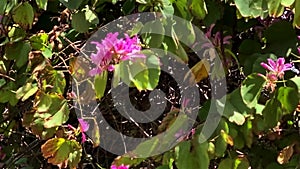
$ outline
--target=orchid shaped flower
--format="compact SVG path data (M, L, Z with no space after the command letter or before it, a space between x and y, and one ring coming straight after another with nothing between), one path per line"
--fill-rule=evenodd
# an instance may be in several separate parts
M214 35L212 35L212 31L215 25L216 24L212 24L209 28L208 30L205 34L206 37L211 40L213 45L217 47L220 47L222 42L222 44L230 44L230 41L228 41L232 38L231 36L227 36L223 37L222 41L221 38L221 32L218 32Z
M279 77L279 79L283 79L284 75L284 72L288 70L291 70L292 66L291 64L287 63L285 63L285 59L283 58L279 58L275 61L271 59L267 59L268 63L261 62L261 66L267 70L268 71L266 75L267 82L266 87L266 88L270 88L272 92L275 90L276 85L276 81L277 81Z
M142 54L141 53L141 44L137 36L136 35L131 38L126 34L125 33L125 38L118 39L118 32L114 33L108 33L107 35L101 42L93 41L90 43L96 45L97 52L90 55L91 59L91 60L96 66L96 68L94 68L88 73L92 76L95 76L97 74L101 74L104 70L113 71L114 69L114 65L117 64L122 61L128 60L132 60L135 58L143 58L146 56Z
M129 169L129 165L125 165L123 164L119 166L113 165L111 165L111 169Z
M85 121L83 121L85 120L80 118L78 119L79 125L77 129L75 129L72 125L68 124L68 127L74 131L76 132L74 133L81 133L82 135L82 141L80 142L84 143L86 140L86 136L84 132L88 131L89 127L89 124Z
M261 66L267 70L272 74L276 75L278 78L283 79L284 73L286 71L291 69L292 67L292 65L288 63L285 64L285 59L283 58L278 58L276 62L271 59L267 59L268 63L269 64L267 64L263 62L261 62Z

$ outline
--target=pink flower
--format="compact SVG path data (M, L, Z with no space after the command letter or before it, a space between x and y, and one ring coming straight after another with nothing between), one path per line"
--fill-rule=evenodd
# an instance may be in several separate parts
M129 169L129 165L126 165L126 166L123 164L119 166L113 165L111 165L111 169Z
M78 121L79 121L79 125L77 129L72 126L73 125L68 124L68 127L76 133L79 133L79 131L82 135L82 142L83 144L86 140L86 136L84 132L86 132L89 128L89 124L85 121L83 119L79 118Z
M232 38L231 36L227 36L223 37L222 41L221 38L221 33L219 32L217 32L213 37L212 32L212 31L215 25L216 24L212 24L209 28L205 34L206 37L211 40L213 45L217 47L221 46L221 42L223 44L230 44L230 41L228 41Z
M114 69L114 65L119 63L119 62L127 60L131 60L135 58L143 58L146 56L140 53L142 48L141 47L140 42L137 36L136 35L131 38L126 34L124 34L125 38L118 39L118 32L114 33L108 33L106 37L101 42L98 42L94 41L90 43L96 45L97 53L95 53L91 54L91 58L92 62L97 66L88 73L92 76L94 76L97 74L101 74L104 70L113 71Z
M83 133L86 132L89 128L89 124L87 122L80 118L79 120L78 118L80 131L82 134L82 142L83 144L86 140L86 135Z
M5 160L3 159L7 156L6 155L2 150L2 147L0 145L0 160Z
M292 67L292 65L288 63L285 64L285 59L283 58L278 58L276 62L271 59L267 59L268 63L269 64L267 64L263 62L261 62L261 66L267 70L271 72L271 74L273 74L281 79L283 78L284 74L284 72L291 69Z

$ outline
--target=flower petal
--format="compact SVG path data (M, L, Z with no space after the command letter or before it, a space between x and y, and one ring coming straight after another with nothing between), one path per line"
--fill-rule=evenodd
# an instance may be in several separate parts
M267 59L269 66L273 69L269 71L276 71L276 65L275 61L271 59Z
M261 66L267 70L271 71L275 71L273 72L277 71L275 70L267 64L263 62L261 62Z
M89 124L85 121L82 119L80 118L78 119L81 132L86 132L89 128Z

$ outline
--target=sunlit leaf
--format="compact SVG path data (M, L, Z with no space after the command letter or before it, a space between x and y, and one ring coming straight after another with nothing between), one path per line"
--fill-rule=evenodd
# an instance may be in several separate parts
M189 7L190 10L193 15L198 19L204 19L207 13L206 5L204 0L192 0L191 5Z
M38 90L38 87L36 83L32 84L34 83L26 83L25 85L21 87L16 91L16 95L17 99L21 99L22 97L22 101L23 101L27 100L30 96L34 95Z
M72 17L72 23L71 23L73 28L77 31L81 33L84 33L88 31L91 24L90 24L86 18L85 13L83 11L79 11L79 12L73 14Z
M284 11L284 6L281 5L282 0L270 0L268 1L269 15L273 17L278 17L282 15Z
M108 73L107 71L103 71L100 75L96 75L94 81L94 86L96 94L96 98L99 99L100 99L104 96L105 88L106 90L107 77Z
M300 26L300 0L295 0L295 13L293 23L294 27L295 25L299 30Z
M61 94L63 94L66 86L66 81L63 73L60 71L54 69L50 66L46 66L46 67L43 71L43 73L41 77L41 79L46 80L46 84L49 88L49 91L54 92Z
M188 78L191 85L193 85L208 77L208 72L210 71L210 67L209 62L203 59L203 60L200 61L192 67L190 71L186 74L185 79L187 79Z
M151 48L156 48L160 47L164 39L165 30L164 28L161 20L158 19L156 20L145 23L141 31L143 41Z
M70 168L75 168L78 164L80 160L82 152L82 149L79 143L74 140L67 140L63 138L53 138L48 140L41 146L41 150L43 154L43 156L47 159L49 163L60 166L64 168L68 166L67 165L68 163Z
M48 9L47 8L47 6L48 0L36 0L36 2L39 7L40 8L44 10Z
M246 76L248 77L244 80L240 89L242 98L245 103L250 108L255 107L258 102L259 97L263 87L266 81L264 78L256 74L252 74L248 76Z

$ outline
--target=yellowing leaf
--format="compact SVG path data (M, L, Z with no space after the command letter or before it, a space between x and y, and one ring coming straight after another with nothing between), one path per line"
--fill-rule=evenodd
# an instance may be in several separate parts
M221 130L221 135L226 143L230 145L231 146L235 145L234 144L232 137L229 135L223 130Z
M184 79L189 79L189 81L191 85L195 84L208 77L208 73L210 69L210 65L208 61L204 60L202 60L197 63L197 64L192 67L190 71L186 74Z
M282 150L281 151L278 156L277 159L278 163L280 164L284 164L288 163L293 154L294 151L293 146L294 148L294 144L290 145L286 147Z
M44 157L47 158L49 163L59 166L61 168L65 168L68 163L70 168L75 168L78 164L80 160L82 152L82 149L79 143L74 140L67 140L63 138L53 138L48 140L41 146L41 150Z

